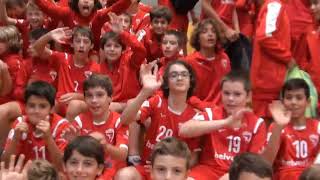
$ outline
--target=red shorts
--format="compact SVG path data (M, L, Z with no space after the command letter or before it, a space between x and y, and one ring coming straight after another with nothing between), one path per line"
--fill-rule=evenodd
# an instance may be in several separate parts
M199 164L201 165L197 165L191 169L188 176L190 177L188 178L193 178L195 180L209 180L218 179L223 176L226 172L218 170L214 167L209 166Z

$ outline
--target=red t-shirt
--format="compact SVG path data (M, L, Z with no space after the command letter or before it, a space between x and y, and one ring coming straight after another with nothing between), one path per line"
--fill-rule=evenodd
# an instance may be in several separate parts
M11 77L12 81L12 91L8 95L4 97L0 97L0 104L3 104L16 99L13 95L14 90L16 87L16 79L20 70L24 68L22 61L22 57L20 55L16 54L7 54L0 57L1 58L3 62L7 64L9 73Z
M12 140L15 132L14 129L17 124L23 121L25 121L28 125L28 131L27 133L23 133L21 139L16 147L17 153L16 155L23 154L25 155L25 160L45 159L49 161L50 161L49 151L48 150L45 142L42 138L41 136L37 135L34 133L35 129L35 126L29 122L28 117L18 117L13 124L12 129L10 130L6 144L6 149L9 144ZM61 137L61 133L63 132L65 128L69 126L69 122L65 119L56 114L52 114L51 116L50 114L50 128L52 136L56 143L56 144L61 152L63 152L67 144L66 140Z
M265 144L267 133L266 126L263 119L258 117L252 113L246 113L242 121L242 124L240 128L222 128L216 131L213 131L210 135L206 135L204 141L204 148L202 152L200 160L200 164L203 164L212 167L212 170L217 172L217 174L221 176L228 172L230 166L232 162L234 157L239 154L245 152L249 152L258 153L263 150ZM206 112L208 116L210 121L214 121L226 118L227 115L224 109L220 107L215 107L211 108L206 108Z
M221 88L220 84L223 77L231 71L230 61L227 55L223 51L219 51L214 58L210 59L205 58L201 53L196 51L185 58L186 62L190 64L193 68L196 74L197 79L197 83L194 95L198 97L203 101L211 102L215 104L219 104L221 97Z
M145 143L142 158L143 162L150 160L150 156L153 149L156 143L163 139L167 137L175 137L185 141L188 145L191 151L196 151L200 150L199 147L199 143L198 138L194 138L186 139L179 137L178 132L179 134L179 125L191 119L200 119L204 120L204 115L190 105L188 104L186 108L182 113L178 113L171 109L168 105L168 101L166 98L156 95L145 101L142 106L139 112L140 114L140 119L139 123L144 123L150 116L151 120L151 124L146 132Z
M281 144L276 158L273 165L275 174L275 179L287 179L298 180L300 175L304 169L310 166L313 162L319 152L319 148L320 126L319 121L315 119L307 119L305 126L300 126L298 127L291 124L288 125L282 130L280 138ZM272 133L272 129L274 125L273 123L269 128L268 138Z
M83 84L84 80L94 72L98 73L100 71L100 67L96 62L89 60L85 66L81 67L77 67L74 63L73 56L69 54L53 51L52 52L49 59L49 63L53 65L58 73L58 78L57 93L56 97L58 98L62 95L68 93L74 92L78 93L82 93L83 91Z
M161 47L161 38L157 37L157 36L153 31L151 27L151 26L148 27L143 29L137 32L136 36L137 36L138 41L142 42L145 48L146 48L147 54L146 58L148 62L150 62L159 58L163 57L163 55Z
M32 58L34 59L29 58L31 59L24 60L23 63L25 68L19 70L18 75L16 78L16 87L14 90L14 96L19 100L23 100L25 86L26 87L29 83L40 80L45 81L56 87L57 83L57 79L58 73L52 65L48 64L47 60L43 60L36 58Z
M233 0L212 0L211 3L212 8L214 9L219 16L223 22L231 28L234 28L232 19L233 17L233 13L236 7L235 6L235 1ZM204 18L208 17L203 13L202 12L202 17Z

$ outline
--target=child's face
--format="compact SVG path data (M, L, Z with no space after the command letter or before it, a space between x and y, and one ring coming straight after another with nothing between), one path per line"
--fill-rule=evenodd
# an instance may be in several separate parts
M27 9L26 18L29 22L33 30L34 29L38 28L42 27L42 26L44 22L44 17L42 11L35 9Z
M209 24L204 25L203 29L202 30L199 35L200 47L203 48L214 48L216 46L217 38L215 29L213 25L208 23Z
M5 42L1 42L0 40L0 55L3 55L5 52L6 54L6 52L8 49L7 43Z
M31 95L28 99L26 103L26 113L29 119L29 120L33 125L37 125L40 120L46 120L47 116L51 113L52 108L50 104L46 98L41 97L33 95Z
M93 45L89 37L80 34L76 34L73 39L73 46L74 52L76 55L83 56L88 56L89 51L93 48Z
M80 180L78 179L85 180L95 180L98 175L101 175L103 169L103 165L99 165L96 159L89 157L84 156L74 149L71 156L66 162L64 168L69 180Z
M151 171L151 179L154 180L186 180L187 178L188 171L186 165L187 167L187 160L183 158L170 155L159 155L155 158Z
M317 2L311 4L311 7L310 7L315 19L315 20L319 21L320 19L320 5L319 1L315 1Z
M229 115L237 111L242 108L246 107L246 105L250 100L250 96L246 91L242 82L236 81L225 81L222 86L222 100L224 107L226 111Z
M91 15L92 12L94 7L94 0L79 0L78 5L79 10L81 15L87 17L87 16Z
M111 103L112 99L112 98L108 96L107 92L101 87L95 87L93 88L89 88L85 93L85 101L87 104L89 108L89 109L93 115L94 116L98 116L98 117L102 116L106 113L108 112L110 103Z
M188 92L188 91L190 87L190 74L187 68L184 66L180 64L175 64L171 66L169 70L168 82L168 86L170 90L170 92Z
M176 36L172 35L164 35L162 41L162 51L164 56L168 58L173 57L177 55L181 49L178 43L178 40Z
M167 20L164 18L155 18L151 21L151 25L154 32L159 35L163 35L166 30L168 29L168 25L169 25Z
M7 9L7 13L9 17L16 18L23 18L24 16L25 11L26 7L24 6L15 5L14 7L10 8Z
M299 119L304 117L304 114L306 109L309 104L309 102L305 94L304 89L300 88L302 89L290 90L285 91L283 99L283 103L286 109L292 112L292 119Z
M124 30L129 30L131 25L130 17L129 16L125 14L121 14L119 17L121 23Z
M110 39L108 40L107 41L104 46L103 53L104 51L104 55L106 58L106 60L112 63L113 63L118 60L119 60L120 57L122 52L122 47L120 43L113 41L115 40Z

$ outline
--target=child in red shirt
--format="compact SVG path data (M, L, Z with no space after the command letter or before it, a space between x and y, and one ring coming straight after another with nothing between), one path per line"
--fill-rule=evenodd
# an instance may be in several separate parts
M161 6L159 7L154 7L150 13L151 26L141 30L137 33L137 37L139 41L143 43L147 51L147 62L150 62L162 57L163 57L163 55L161 49L161 42L163 35L168 28L171 21L172 15L169 9L165 7Z
M227 173L234 157L243 152L248 152L259 153L264 148L266 137L266 127L263 119L258 117L247 109L247 104L250 100L251 93L250 88L249 77L246 73L236 72L230 72L224 79L221 84L222 94L222 98L223 108L219 107L205 108L209 119L208 121L197 121L191 120L182 125L180 129L180 135L184 137L197 137L195 136L205 135L203 142L204 142L201 156L199 164L192 169L189 176L195 179L199 179L203 180L210 179L218 179Z
M300 175L303 171L305 169L312 165L319 152L320 125L318 119L309 119L304 116L306 108L309 104L309 85L302 79L291 79L284 84L281 94L282 98L281 102L276 100L269 105L270 111L275 122L269 126L268 143L264 152L266 159L273 163L274 173L274 179L287 179L298 180Z
M93 61L88 58L89 51L93 48L93 37L92 33L89 28L83 27L77 27L74 31L72 37L72 45L74 50L74 54L70 54L52 51L46 48L47 43L52 40L61 43L65 43L65 40L71 38L72 30L65 28L59 28L51 31L42 37L33 44L34 50L39 54L46 53L42 56L47 56L49 59L49 63L53 65L58 73L57 96L56 98L58 102L57 107L57 111L64 115L65 111L65 105L69 104L70 100L83 100L83 96L82 91L83 81L94 72L100 72L100 66Z
M196 73L197 77L197 85L195 90L195 94L200 100L216 104L220 103L221 94L220 93L220 83L223 77L231 70L229 58L220 47L220 38L218 29L215 22L210 19L206 19L208 20L201 21L198 25L194 30L191 37L191 45L197 50L184 59L192 66Z
M8 162L10 155L14 154L17 156L20 154L24 154L27 160L42 159L46 159L53 163L58 168L62 168L62 152L66 144L66 142L61 136L62 131L69 125L68 121L55 114L51 114L55 101L55 89L48 83L41 81L35 81L27 87L25 92L26 116L19 117L14 123L8 137L6 146L2 158Z
M295 61L292 57L290 49L290 33L289 20L285 9L286 7L281 0L266 0L261 8L257 19L255 36L253 44L254 50L253 48L252 62L250 70L251 81L252 83L252 88L253 110L259 116L270 118L270 114L268 111L268 104L274 100L278 99L280 91L285 79L288 68L292 66Z
M22 59L22 58L19 54L20 49L21 47L20 40L20 36L18 31L16 27L12 26L2 26L4 27L0 27L0 68L1 66L0 75L0 104L1 104L14 100L15 98L13 95L13 90L15 89L16 85L15 85L17 74L19 70L19 69L23 68Z
M143 87L139 94L132 102L128 104L121 116L121 122L125 124L129 124L136 121L147 128L142 156L142 164L145 165L150 161L150 155L156 143L165 138L172 136L186 141L193 153L193 159L198 149L198 139L187 139L181 138L179 134L180 124L190 119L204 119L204 116L191 106L187 100L191 97L195 83L195 78L191 66L184 62L177 60L169 63L165 71L163 78L163 85L158 78L157 71L152 72L153 64L143 65L142 64L140 74L143 86ZM150 175L141 164L135 168L128 168L119 171L119 177L134 177L135 179L143 177L149 179L150 179ZM160 86L163 92L163 95L153 94ZM150 124L148 121L150 117Z

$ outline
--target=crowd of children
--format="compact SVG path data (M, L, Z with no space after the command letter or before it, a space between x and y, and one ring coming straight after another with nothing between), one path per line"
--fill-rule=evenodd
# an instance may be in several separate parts
M152 7L137 0L0 0L0 151L1 155L0 180L66 179L71 180L126 180L130 179L175 180L260 180L282 179L303 180L319 179L320 147L320 126L318 117L307 117L305 113L310 104L310 85L302 78L286 79L288 72L296 67L308 73L316 89L320 92L320 40L319 36L320 0L266 0L262 1L240 0L158 0L158 6ZM200 4L201 12L198 17L193 9L196 3ZM240 51L225 48L231 44L240 47ZM194 26L191 36L187 37L188 25ZM245 60L250 67L236 67ZM252 44L244 47L243 38ZM193 49L186 48L188 41Z

